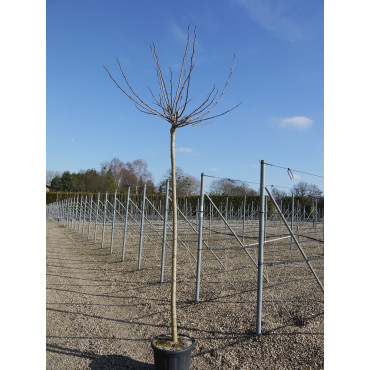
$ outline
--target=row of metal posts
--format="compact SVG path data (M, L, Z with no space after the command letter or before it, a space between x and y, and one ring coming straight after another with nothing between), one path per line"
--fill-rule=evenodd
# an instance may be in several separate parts
M68 227L72 230L84 236L87 202L87 195L84 203L82 195L78 195L71 198L66 199L47 206L47 215L56 219L58 223ZM100 193L97 194L97 202L95 205L95 224L93 240L94 245L97 241L98 222L102 220L101 248L104 248L105 235L107 220L107 206L109 202L112 206L111 216L112 224L110 246L110 253L113 254L114 234L117 210L117 201L121 207L125 209L125 214L122 251L122 261L124 260L127 237L129 216L134 217L129 213L130 203L130 188L128 188L126 206L117 200L117 193L115 190L113 204L108 201L108 192L106 192L104 203L100 201ZM141 270L141 263L143 243L146 199L146 186L144 185L143 195L140 213L139 251L138 260L138 269ZM90 195L89 215L88 232L87 239L90 239L90 232L92 220L92 215L94 207L93 195ZM166 199L166 214L163 233L165 233L167 226L168 204L168 185L167 184ZM82 219L82 232L81 231L81 221ZM137 207L133 202L132 206ZM102 211L102 216L99 215ZM165 234L163 237L165 241Z
M87 199L87 195L85 198L85 204L83 204L83 199L78 195L73 197L59 202L59 208L63 214L57 220L61 223L65 219L68 227L72 230L80 233L81 229L80 227L81 219L83 220L82 227L82 236L84 232L84 222L86 217ZM198 247L197 270L196 293L196 300L199 300L200 276L201 254L203 223L204 189L202 185L201 199L199 203L197 215L198 216L196 229L192 227L194 231L198 233ZM106 191L104 205L100 200L100 192L97 196L97 201L95 209L95 225L93 241L95 244L97 241L97 226L99 221L102 220L101 249L104 245L105 231L107 220L107 213L108 193ZM163 282L164 278L166 235L168 224L169 198L169 187L167 181L166 186L165 208L163 217L161 216L163 223L162 249L161 268L160 282ZM141 213L140 232L138 259L138 270L141 270L141 264L143 243L146 195L144 186L143 197L140 213ZM128 189L126 207L121 204L125 211L125 217L123 237L122 260L124 260L127 235L130 199L130 189ZM114 195L112 218L112 225L110 249L110 253L113 253L114 232L116 215L116 191ZM90 226L92 221L93 203L94 205L92 194L90 200L89 212L88 239L90 235ZM102 212L104 213L100 217L101 205L103 206ZM77 226L77 218L78 220L78 229ZM204 183L202 178L202 184ZM207 244L209 250L210 248Z
M202 235L203 229L204 197L204 183L202 174L200 202L197 219L198 223L197 227L198 231L198 251L197 270L196 293L196 300L199 299L200 276ZM79 216L78 233L80 233L80 224L82 216L82 196L80 207L79 204L79 196L78 196L63 202L69 202L66 208L70 210L67 214L67 225L71 222L71 227L75 232L76 226L77 213L79 209ZM143 241L143 235L145 215L144 211L145 209L146 192L144 186L143 197L141 208L140 237L139 242L138 271L141 267ZM168 215L168 188L166 188L165 208L165 212L163 230L162 258L161 269L161 276L160 281L163 282L164 266L164 261ZM124 259L126 242L130 199L129 188L128 190L125 216L122 255L122 262ZM103 248L104 244L106 220L108 196L106 191L103 211L101 248ZM112 255L113 249L116 206L116 191L114 197L112 220L112 228L111 235L110 252ZM96 243L97 235L97 226L99 218L100 203L100 193L98 193L95 216L94 243ZM90 203L89 222L88 235L87 237L89 240L93 200L91 195ZM243 212L243 227L242 240L244 245L245 223L245 212ZM82 236L84 232L84 224L86 216L86 204L87 197L86 195L82 231ZM225 229L229 226L227 222L228 213L225 211ZM267 211L264 212L264 222L266 222ZM210 216L210 230L212 220ZM294 218L294 212L292 218L292 223ZM210 207L214 207L211 202ZM265 208L266 202L263 205ZM292 210L295 210L293 205ZM244 201L244 208L246 203ZM210 214L212 216L213 210ZM266 232L264 227L264 234ZM252 208L253 211L253 203Z
M253 261L258 268L257 297L257 313L256 334L261 335L262 293L263 267L263 253L265 233L266 232L265 225L267 214L266 210L264 161L261 161L260 197L259 214L259 240L258 265ZM57 218L59 223L62 223L64 219L67 226L76 231L76 223L77 217L79 222L77 232L80 233L80 224L82 216L83 201L82 196L77 195L72 198L60 201L57 207ZM197 217L198 242L196 276L196 288L195 301L199 302L200 281L201 263L203 239L202 235L203 231L204 205L204 175L202 172L201 181L200 200L198 204ZM162 252L160 282L163 282L164 274L165 257L166 235L168 224L168 213L169 189L167 180L166 187L166 193L164 209L164 216L159 215L163 221ZM143 241L145 213L146 188L144 185L143 198L140 213L141 214L138 265L138 270L141 270L141 264ZM127 194L126 208L119 201L119 203L125 210L125 216L122 251L122 261L124 261L129 213L130 197L130 187ZM101 249L104 245L104 237L106 221L108 197L108 192L106 192L103 209L102 226L102 232ZM115 191L113 205L110 253L113 253L114 232L116 212L116 193ZM226 202L225 217L220 213L209 197L210 203L210 223L212 222L213 212L213 206L225 223L225 227L229 227L233 231L227 223L228 211L227 213L228 206ZM95 214L94 244L96 243L97 235L97 228L99 217L100 203L100 193L98 193ZM90 239L90 228L92 219L93 205L93 197L91 194L90 199L88 232L87 239ZM243 202L243 241L241 242L235 233L234 235L243 247L244 244L245 218L245 210L246 202ZM85 196L82 230L82 236L84 233L84 227L86 215L87 201L87 196ZM294 197L292 197L292 205L291 226L293 225L294 215ZM317 199L316 204L315 221L317 221ZM252 216L253 214L253 203L252 205ZM294 237L292 234L292 241Z
M67 206L71 210L67 218L67 222L70 221L75 231L76 227L77 212L79 205L79 195L77 195L77 200L75 196L74 198L69 200L72 203ZM99 216L100 202L99 198L101 193L98 193L98 199L97 204L95 224L94 239L94 244L96 241L96 236L97 224ZM242 238L244 241L246 214L245 209L246 203L245 198L243 203L242 222ZM299 219L299 215L295 215L294 199L294 195L292 198L291 227L293 227L293 222ZM213 206L214 205L210 204L209 213L209 232L211 232L211 227L213 215ZM104 235L106 215L106 206L107 198L104 205L103 228L102 245L104 241ZM79 218L78 232L80 232L80 224L82 209L83 200L81 195L80 201L81 201ZM316 204L313 221L315 227L317 223L317 199ZM145 197L143 197L143 203L140 211L143 216L142 209L146 207L145 201ZM228 208L226 205L225 210L225 219L228 220ZM84 224L86 216L85 215L86 211L84 211L83 223L82 228L84 234ZM253 219L254 210L253 202L252 203L252 210L251 215ZM199 216L197 209L196 216L196 222L198 223ZM114 205L113 220L113 225L116 210ZM92 210L92 197L91 195L90 214ZM88 240L90 233L90 219L89 225ZM115 192L114 203L116 202L116 194ZM86 208L86 196L85 198L85 210ZM280 227L281 225L281 218L280 220ZM121 204L119 201L119 207ZM288 213L289 215L289 208ZM66 217L65 215L62 216ZM186 209L185 212L186 215Z
M226 198L226 204L224 208L222 201L220 205L220 209L224 210L224 215L225 219L235 219L238 217L242 220L246 221L247 219L251 220L255 219L258 220L257 215L259 211L259 207L254 208L254 202L252 201L247 208L246 195L242 204L235 213L231 203L228 202L228 198ZM313 209L308 216L304 206L302 212L298 199L296 207L294 204L294 196L292 196L292 206L287 205L287 209L283 213L288 215L290 219L294 219L295 222L301 221L305 222L312 214L312 222L314 226L317 221L322 218L321 211L317 206L317 200L316 198L311 208ZM82 196L79 195L69 198L76 210L79 209L79 199L82 205L83 203ZM184 213L186 216L193 215L190 204L189 206L186 197L184 202L185 208ZM209 205L208 213L211 220L214 212L212 204ZM199 198L195 211L196 220L198 220ZM160 199L158 209L160 214L162 212L162 203ZM156 211L152 210L152 216L159 213ZM271 218L276 217L276 212L270 216ZM75 217L70 220L75 225ZM145 204L146 212L148 214L147 204ZM204 213L208 212L204 205ZM120 203L117 212L120 213ZM282 200L280 204L280 209L282 209ZM72 215L76 212L72 211ZM141 209L138 209L141 214Z

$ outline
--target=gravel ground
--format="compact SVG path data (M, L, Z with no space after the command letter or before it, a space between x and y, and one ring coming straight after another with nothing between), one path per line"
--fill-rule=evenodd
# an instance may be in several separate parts
M169 332L169 273L166 269L164 284L158 284L160 252L149 243L145 244L141 271L137 271L137 243L129 239L124 262L121 262L120 245L118 238L111 255L108 243L102 248L99 241L95 244L75 232L47 219L47 306L46 310L47 330L47 369L154 369L150 339L156 335ZM213 258L204 258L202 262L202 279L200 303L195 304L194 262L185 251L184 257L180 255L178 291L178 316L179 332L195 338L196 344L192 354L191 369L300 369L323 368L324 350L323 294L307 268L301 264L278 265L265 270L269 280L264 285L262 336L258 338L254 335L255 330L256 292L256 270L245 255L236 257L230 252L222 257L230 263L227 271L223 271ZM312 261L313 265L323 280L323 261ZM278 257L275 249L269 258L273 261ZM170 262L169 255L165 259L168 267ZM111 235L106 235L107 243Z

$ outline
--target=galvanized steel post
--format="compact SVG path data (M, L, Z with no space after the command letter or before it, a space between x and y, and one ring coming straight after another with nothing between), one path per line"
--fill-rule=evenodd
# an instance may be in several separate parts
M292 196L292 204L291 221L291 228L293 231L294 219L295 215L294 210L294 193ZM291 236L290 249L293 249L293 239Z
M201 177L200 198L199 212L198 235L198 247L197 260L196 281L196 293L195 302L198 303L199 301L200 282L201 264L202 247L203 243L202 237L203 221L204 198L204 173L201 173Z
M317 202L317 198L315 198L315 220L314 224L315 232L315 236L317 233L317 225L318 217L317 219L318 209Z
M70 228L69 227L69 223L71 212L71 198L68 198L67 201L68 201L67 204L67 212L66 227Z
M74 195L73 200L71 214L71 226L70 228L73 232L74 224L74 220L75 214L74 216L75 210L75 199L76 201L75 197L76 198Z
M88 234L87 238L89 241L90 237L90 230L91 226L92 212L93 196L91 193L90 198L90 202L89 213L89 217Z
M128 187L127 195L126 210L125 214L124 233L123 238L122 255L122 259L120 260L124 261L125 251L126 242L127 234L128 220L129 210L130 192L130 187Z
M80 206L79 215L78 230L78 233L80 233L81 219L82 213L83 197L81 193L81 199L80 204L81 202Z
M245 221L246 205L246 195L245 195L243 200L242 213L243 211L242 218L242 241L244 245L245 228Z
M262 308L262 300L263 278L263 272L264 250L264 229L265 216L264 214L265 208L265 162L263 159L261 162L260 185L260 204L259 209L260 213L259 218L259 239L258 262L258 272L257 295L257 310L256 331L256 335L261 336Z
M98 192L97 198L96 215L95 222L94 239L94 243L96 243L97 229L98 217L99 213L100 201L100 192Z
M141 211L141 216L140 235L139 246L138 265L138 270L142 269L141 268L141 259L142 253L143 237L144 225L145 213L145 209L146 189L146 185L144 185L143 192L143 197Z
M161 262L161 268L160 283L163 283L164 279L164 275L165 255L166 235L168 218L168 211L169 199L168 201L169 195L169 180L166 180L166 187L165 206L164 216L163 233L162 253Z
M79 202L79 194L77 194L77 197L75 205L75 220L74 224L73 231L76 231L77 217L78 210L79 204L78 206Z
M67 209L67 218L66 227L68 228L70 227L71 211L71 206L72 198L68 198Z
M112 254L113 250L114 232L115 219L116 209L116 202L117 190L115 190L114 195L113 211L112 222L111 239L110 250L110 254Z
M84 228L86 215L87 201L87 194L85 197L84 212L83 220L82 229L82 238L84 235Z
M102 233L101 248L105 247L104 246L104 242L105 228L106 218L106 214L108 198L108 192L106 192L105 198L104 209L103 222L102 229Z

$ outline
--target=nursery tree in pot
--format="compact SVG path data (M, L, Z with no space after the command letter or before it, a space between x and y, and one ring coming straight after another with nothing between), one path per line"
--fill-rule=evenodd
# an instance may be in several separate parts
M196 33L196 27L194 27L194 35L192 43L192 49L189 54L190 36L190 25L188 28L187 41L183 57L179 76L176 83L174 84L172 71L169 67L170 77L169 82L165 80L160 65L154 41L150 47L154 59L159 88L159 92L156 96L149 87L148 89L154 101L151 105L144 101L134 90L129 82L118 58L117 61L124 83L120 85L117 81L111 74L108 68L104 67L109 76L116 85L135 105L138 110L144 113L157 116L170 123L171 180L173 192L172 197L173 209L177 211L176 176L175 139L176 132L179 128L187 126L196 126L208 123L212 119L222 116L236 108L240 103L233 107L221 113L215 114L210 114L220 101L230 80L234 68L235 56L234 56L231 70L224 86L221 92L214 86L208 93L203 101L194 109L189 109L189 103L191 100L189 93L192 74L195 65L194 60ZM177 212L173 211L173 237L172 260L171 299L171 343L173 347L179 348L179 342L177 326L176 303L176 277L177 255Z

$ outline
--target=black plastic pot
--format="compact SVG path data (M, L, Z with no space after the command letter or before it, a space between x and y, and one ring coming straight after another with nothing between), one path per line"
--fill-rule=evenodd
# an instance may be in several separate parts
M160 335L152 339L151 344L154 354L155 370L187 370L190 368L191 352L195 344L195 339L193 338L182 335L178 336L191 340L192 344L188 347L184 349L180 350L167 350L159 348L154 345L154 340L162 338L168 338L168 335Z

